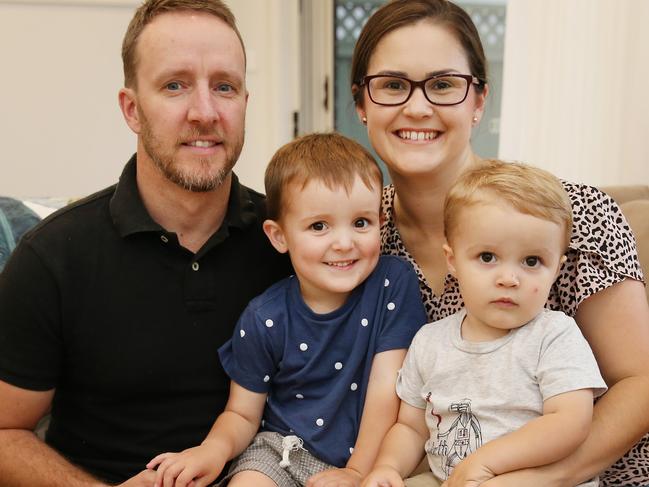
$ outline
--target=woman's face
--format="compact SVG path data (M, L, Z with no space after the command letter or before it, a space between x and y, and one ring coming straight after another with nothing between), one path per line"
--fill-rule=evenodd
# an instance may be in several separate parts
M405 177L434 172L446 168L451 171L459 171L471 158L470 138L475 116L479 120L482 115L486 93L478 94L472 86L464 103L452 106L436 106L427 101L421 89L416 89L405 104L398 106L379 106L370 101L366 88L363 94L363 105L356 108L360 117L366 117L369 140L392 174ZM367 75L398 74L413 80L421 80L436 74L446 73L471 74L466 54L458 40L445 28L428 21L422 21L395 30L386 35L377 45L370 59Z

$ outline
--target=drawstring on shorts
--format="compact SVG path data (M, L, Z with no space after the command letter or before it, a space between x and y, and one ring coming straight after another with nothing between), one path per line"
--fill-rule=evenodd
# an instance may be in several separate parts
M290 435L283 438L282 443L282 459L279 463L279 467L286 468L291 465L289 458L290 451L295 451L299 449L303 449L303 440L297 436L293 435Z

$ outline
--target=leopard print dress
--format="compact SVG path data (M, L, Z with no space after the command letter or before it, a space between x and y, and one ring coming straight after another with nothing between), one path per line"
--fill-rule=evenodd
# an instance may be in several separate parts
M644 281L636 249L635 238L618 205L606 194L591 186L563 182L573 206L573 232L566 262L553 286L546 306L551 309L563 311L570 316L574 316L580 303L591 295L627 278ZM420 290L429 320L436 321L458 311L463 305L457 281L450 273L445 276L444 290L441 296L435 295L416 262L404 246L394 220L394 187L390 185L383 188L382 203L384 221L381 229L382 253L402 256L412 264L419 278ZM622 458L600 476L601 486L632 486L649 485L649 433Z

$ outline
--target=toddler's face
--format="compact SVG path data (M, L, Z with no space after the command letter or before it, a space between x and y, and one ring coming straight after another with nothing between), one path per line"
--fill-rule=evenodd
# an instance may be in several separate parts
M522 326L536 316L544 307L551 287L563 262L564 227L559 224L520 212L504 202L495 199L463 208L458 215L458 224L446 251L449 268L458 280L467 312L467 316L462 326L462 334L465 339L476 341L490 340L505 335L511 329Z
M318 180L308 182L304 188L299 184L291 184L286 188L283 200L285 205L280 221L276 222L278 235L283 242L283 248L276 246L280 251L288 251L305 301L315 312L323 313L335 310L343 304L351 291L364 281L374 269L380 253L380 205L381 189L378 184L369 189L358 176L348 194L342 186L333 190Z

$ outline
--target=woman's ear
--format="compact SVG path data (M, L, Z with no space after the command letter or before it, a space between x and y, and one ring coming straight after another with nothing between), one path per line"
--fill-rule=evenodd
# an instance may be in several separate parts
M361 102L357 102L355 105L356 112L360 122L364 125L368 124L367 123L367 119L365 110ZM354 98L361 88L355 83L352 87L352 94Z
M489 86L490 85L486 84L482 92L477 94L476 95L476 99L474 111L474 116L475 124L479 123L484 113L486 102L487 97L489 93Z
M454 261L454 253L452 249L446 241L442 246L446 260L448 270L451 274L455 276L456 272Z
M134 133L139 134L141 129L141 124L139 118L139 113L137 107L137 97L134 90L130 88L123 88L119 91L118 98L119 105L125 120L128 125Z
M273 220L268 219L264 221L263 225L263 229L266 235L273 246L278 252L282 253L286 253L288 249L284 233L279 223Z

